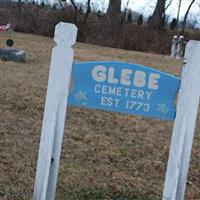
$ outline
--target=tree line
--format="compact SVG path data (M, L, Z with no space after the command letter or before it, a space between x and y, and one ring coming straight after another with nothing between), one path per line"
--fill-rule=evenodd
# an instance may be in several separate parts
M168 8L169 8L173 1L174 0L157 0L155 8L153 14L149 17L148 22L149 25L155 29L159 30L163 30L165 28L166 24L166 12ZM121 10L121 0L110 0L109 2L109 6L107 14L109 17L114 19L110 21L114 21L115 18L116 20L116 16L120 16ZM184 20L183 20L181 29L181 33L184 33L188 16L191 9L194 3L199 3L199 0L191 0L191 1L184 16ZM180 17L180 9L182 2L182 0L179 0L177 18L174 18L171 23L170 25L171 29L178 29L178 26Z
M165 28L166 24L166 12L168 8L169 8L173 1L174 0L157 0L155 8L152 15L149 17L147 21L149 25L150 26L157 30L162 30ZM123 14L122 13L121 8L122 0L109 0L109 4L108 9L106 14L107 18L107 22L110 22L110 24L114 24L121 23L124 19L122 18L126 18L130 23L132 20L132 13L133 12L128 9L128 5L130 0L127 1L127 4ZM183 34L185 30L186 24L188 17L190 11L194 3L199 3L200 6L200 1L198 0L191 0L184 16L181 26L181 33ZM170 24L170 28L177 31L178 29L179 22L180 18L180 10L182 2L182 0L178 0L178 8L177 17L172 20ZM75 23L77 20L78 10L82 5L78 1L74 0L70 0L71 5L73 6L74 12L74 19ZM84 22L87 22L87 20L89 16L92 11L91 6L91 0L87 0L85 6L84 4L85 13ZM66 0L58 0L58 4L61 9L64 9L65 4L67 4ZM141 14L138 18L138 25L141 25L143 22L143 17ZM22 0L18 0L18 4L19 16L20 14L21 5L23 1ZM45 0L40 4L43 6L49 4L49 0ZM96 13L100 15L99 16L103 15L99 9ZM32 0L32 3L37 3L33 0ZM56 8L56 4L52 5ZM26 2L30 1L29 0L25 0Z
M20 0L14 2L10 0L0 0L0 23L11 23L15 31L17 31L53 37L55 25L59 22L62 21L76 24L79 30L78 37L78 42L84 42L124 49L158 53L163 54L169 54L171 47L171 41L177 28L177 24L178 13L176 19L173 19L169 29L169 21L167 13L167 10L171 4L171 0L157 0L156 5L152 14L149 18L146 18L141 14L129 9L128 2L127 0L127 4L122 6L122 0L110 0L109 3L108 8L103 4L104 8L95 6L92 0L87 0L83 5L77 0L73 0L65 2L58 0L57 4L52 5L48 5L48 0L38 4L38 3L34 1L25 2ZM200 40L200 35L198 31L185 31L184 35L186 40L193 39ZM191 9L192 4L190 4L190 8L187 10ZM152 1L148 0L152 5ZM188 11L186 16L188 15L189 11Z

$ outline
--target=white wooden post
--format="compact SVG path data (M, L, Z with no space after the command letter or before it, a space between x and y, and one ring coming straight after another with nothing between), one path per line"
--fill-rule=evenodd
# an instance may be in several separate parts
M177 35L175 35L172 40L171 53L171 57L176 57L177 51L177 44L178 40L177 42L178 39Z
M184 68L183 66L181 85L178 97L177 110L177 114L175 119L170 150L168 165L166 176L163 196L163 200L183 200L186 186L186 182L188 173L189 164L191 153L194 134L196 120L198 109L200 93L200 83L199 79L200 75L200 63L199 58L200 46L200 42L194 41L190 41L187 45L185 57L186 61Z
M53 48L51 62L48 85L43 122L40 145L39 153L36 176L34 192L33 196L33 200L51 200L55 199L56 186L59 164L62 143L64 130L65 118L67 107L67 99L69 88L70 78L74 52L71 46L75 44L77 35L77 28L75 25L61 22L56 26L54 39L57 45L57 46Z

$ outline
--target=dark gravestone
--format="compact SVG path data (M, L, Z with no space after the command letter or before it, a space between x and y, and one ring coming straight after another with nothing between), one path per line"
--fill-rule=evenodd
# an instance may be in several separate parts
M0 48L0 59L4 61L8 61L21 62L25 62L26 58L26 54L24 50L8 49L4 49Z

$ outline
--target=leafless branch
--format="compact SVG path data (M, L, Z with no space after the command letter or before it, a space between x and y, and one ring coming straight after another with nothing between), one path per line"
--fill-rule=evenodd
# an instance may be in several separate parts
M169 8L172 3L173 0L170 0L168 4L166 5L165 10L165 11Z

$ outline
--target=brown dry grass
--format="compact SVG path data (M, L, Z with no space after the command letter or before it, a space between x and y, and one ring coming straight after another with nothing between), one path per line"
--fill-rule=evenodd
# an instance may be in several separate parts
M93 200L111 199L120 200L140 199L141 200L151 200L161 199L162 192L172 128L172 123L138 117L85 109L75 108L69 107L67 126L64 139L57 191L57 200L73 199L84 200L88 199ZM42 37L25 34L18 34L14 33L14 38L16 42L16 47L27 50L27 63L23 64L8 62L0 62L0 167L0 199L5 200L24 200L31 199L33 190L35 172L44 104L49 68L51 49L54 44L51 38ZM142 64L175 74L179 76L181 63L166 56L155 55L109 48L79 43L75 47L75 57L76 61L96 60L119 60ZM200 199L200 137L199 122L198 122L193 151L189 177L189 184L187 188L186 200Z

